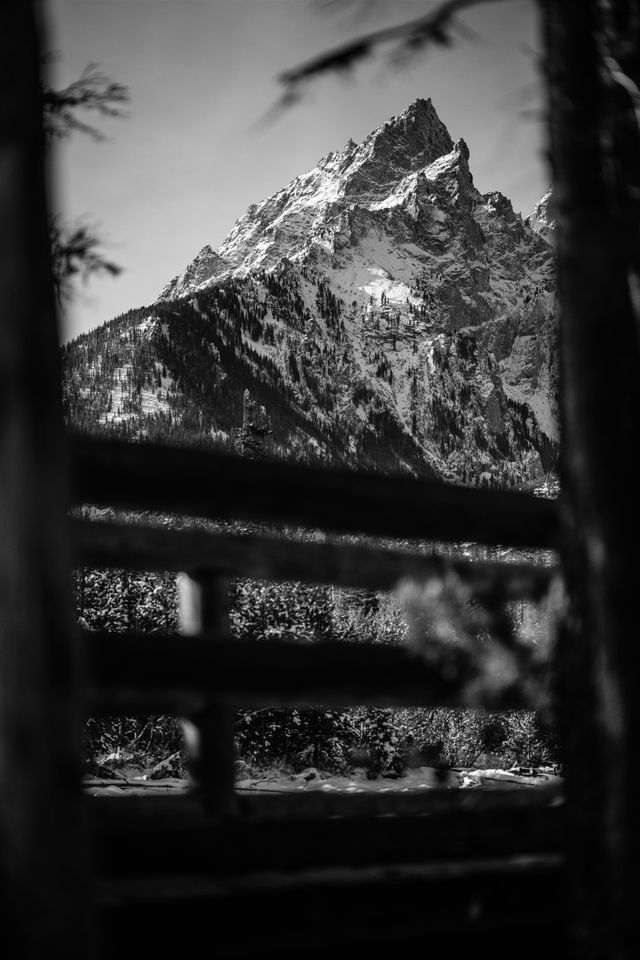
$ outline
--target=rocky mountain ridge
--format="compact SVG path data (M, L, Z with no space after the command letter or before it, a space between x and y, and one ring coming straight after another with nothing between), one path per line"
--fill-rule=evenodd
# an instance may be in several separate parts
M454 143L430 100L418 100L357 144L351 141L262 203L250 206L216 252L207 246L164 289L154 306L134 311L73 342L65 350L65 395L69 419L88 429L206 443L239 449L251 434L263 454L390 471L410 471L468 483L519 485L537 482L556 462L556 332L553 260L548 238L551 226L544 210L525 222L499 191L481 195L474 185L465 141Z
M553 205L552 188L550 186L546 193L539 200L526 220L527 225L546 240L548 243L552 244L556 221Z

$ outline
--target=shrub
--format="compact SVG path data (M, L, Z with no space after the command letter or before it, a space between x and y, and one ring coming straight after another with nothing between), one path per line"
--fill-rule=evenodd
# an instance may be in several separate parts
M252 766L276 765L290 767L294 772L313 766L335 773L346 773L349 768L348 751L353 739L353 731L349 712L316 708L294 709L238 710L236 721L236 749L239 757Z
M107 762L113 766L139 763L145 766L149 766L182 749L183 741L182 728L179 720L174 717L162 715L160 716L91 718L86 721L82 734L82 741L86 767L90 771L94 765Z
M296 710L280 709L238 710L235 732L237 755L252 766L285 765L296 771L312 765L333 773L346 773L355 766L365 766L370 777L401 774L407 766L466 767L477 765L538 765L558 760L554 731L531 712L513 711L487 715L464 709L389 709L363 708L332 710L315 707ZM448 649L484 650L479 630L471 621L471 603L449 578L437 593L432 589L424 605L424 590L404 594L404 607L395 595L249 580L234 580L231 592L230 626L235 637L256 642L273 639L301 642L349 641L395 644L411 641L418 650L438 640ZM133 630L162 633L176 628L176 579L170 574L137 574L116 570L79 570L75 578L78 620L88 629ZM149 765L182 749L182 732L179 720L166 716L91 718L84 729L85 754L93 760ZM539 617L526 625L533 644L541 647L547 622ZM524 613L510 610L513 621L523 620Z
M350 758L353 765L359 765L367 767L367 776L372 780L379 775L398 776L404 772L406 764L405 755L394 719L394 711L390 709L374 708L362 708L351 711L351 723L354 733L353 747L350 753Z

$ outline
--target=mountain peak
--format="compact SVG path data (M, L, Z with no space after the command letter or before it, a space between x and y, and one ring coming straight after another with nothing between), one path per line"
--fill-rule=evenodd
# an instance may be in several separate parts
M206 243L183 273L173 278L163 289L160 294L159 299L167 299L184 295L193 287L205 282L219 275L227 269L228 265L210 245Z
M418 96L403 112L402 116L414 116L423 120L428 120L433 116L439 119L432 102L431 98L425 99Z
M470 157L470 151L468 146L465 140L461 138L455 143L454 147L457 152L468 162Z
M492 484L535 483L555 459L557 377L553 252L534 231L551 223L547 197L542 198L528 226L500 192L481 195L472 182L467 144L461 138L454 143L430 100L419 98L356 144L351 141L260 203L251 205L216 251L206 244L184 271L167 286L150 316L134 310L126 337L119 322L113 327L108 362L88 364L86 348L69 360L68 409L82 394L105 398L104 407L91 406L101 430L109 425L132 436L186 438L233 448L262 404L273 413L270 454L364 469L407 470L466 483ZM93 385L79 392L75 374L82 362Z
M526 221L533 230L545 239L548 243L553 244L556 223L552 189L551 184L547 191L536 204L533 210Z
M417 98L403 113L393 117L370 136L376 139L392 140L396 147L395 153L403 153L413 169L416 162L421 166L426 165L453 150L453 141L446 127L440 119L430 99Z
M387 192L391 184L405 176L423 169L453 150L454 145L447 129L440 119L430 100L419 98L400 114L392 117L371 133L354 149L350 147L340 155L340 171L344 176L344 193L348 196Z

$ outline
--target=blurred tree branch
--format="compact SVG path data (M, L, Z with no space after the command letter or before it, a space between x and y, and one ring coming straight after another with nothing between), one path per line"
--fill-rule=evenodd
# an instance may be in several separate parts
M96 64L89 64L79 78L64 88L56 90L45 84L43 88L43 110L45 134L48 140L68 138L73 132L80 132L98 141L104 140L104 134L95 126L78 118L78 112L86 111L96 113L103 117L121 119L129 116L122 107L129 102L128 89L100 71Z
M456 19L457 14L468 8L489 3L512 2L512 0L444 0L426 15L360 36L345 44L325 52L281 74L278 79L284 89L278 106L285 108L300 100L305 86L308 82L328 73L345 72L372 55L382 46L392 45L391 61L402 62L431 45L450 45L456 32L461 34L467 30Z
M105 139L99 128L79 118L78 114L86 111L96 113L102 117L122 119L129 116L122 107L130 101L128 89L99 70L94 63L85 68L80 77L64 88L57 91L43 82L42 89L43 126L47 143L57 139L64 139L77 132L87 135L97 142ZM49 225L54 288L58 304L73 298L73 281L79 277L86 283L93 275L119 276L123 268L105 257L101 251L102 240L94 228L84 222L64 223L59 216L51 216Z
M101 251L102 240L89 225L78 222L71 224L62 223L58 217L51 217L50 222L50 236L52 256L52 271L55 295L59 303L70 300L73 294L73 282L78 276L86 283L90 277L101 274L115 277L122 273L123 267L105 258Z

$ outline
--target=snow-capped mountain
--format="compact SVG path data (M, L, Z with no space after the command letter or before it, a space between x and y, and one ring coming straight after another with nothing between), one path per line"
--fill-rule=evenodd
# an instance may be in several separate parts
M548 191L544 194L536 204L533 210L526 221L529 226L551 244L556 224L553 207L552 190L550 186Z
M252 205L244 216L240 218L217 252L206 246L192 263L162 291L161 296L171 298L191 291L200 282L231 275L244 276L254 270L274 268L283 257L300 262L314 251L320 255L333 254L359 238L361 224L354 222L353 213L373 212L402 202L403 194L416 193L417 177L427 176L429 166L453 150L453 143L430 101L418 100L402 116L393 118L369 136L359 145L351 141L339 153L330 153L313 169L258 205Z
M352 141L242 216L217 251L206 245L180 275L169 282L152 308L132 312L67 346L65 389L70 418L90 429L111 429L127 434L183 438L237 446L253 431L265 453L387 470L410 470L471 483L525 484L553 466L556 450L556 332L553 264L543 207L526 223L501 193L480 194L474 185L465 141L453 142L430 100L419 100L357 144Z

